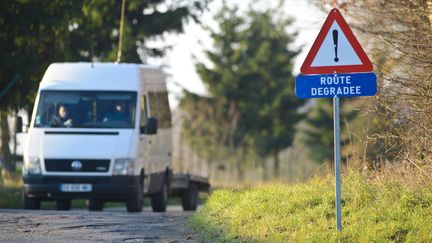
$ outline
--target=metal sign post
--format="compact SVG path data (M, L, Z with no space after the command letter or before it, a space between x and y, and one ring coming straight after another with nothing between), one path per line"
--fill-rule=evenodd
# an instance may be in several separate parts
M340 167L340 113L339 98L334 96L333 100L333 104L334 126L334 151L335 169L336 191L336 202L335 200L336 208L336 218L337 230L340 231L342 230L342 221L341 216L342 218L341 209L341 190Z

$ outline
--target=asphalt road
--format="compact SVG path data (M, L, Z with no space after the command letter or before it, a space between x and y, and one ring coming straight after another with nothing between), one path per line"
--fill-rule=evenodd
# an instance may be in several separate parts
M85 210L60 211L48 210L20 210L0 209L0 242L102 242L196 242L196 237L186 228L186 221L193 214L190 212L183 212L180 206L169 206L166 213L153 213L150 208L144 208L143 212L139 213L127 213L124 208L107 209L102 212L92 212Z

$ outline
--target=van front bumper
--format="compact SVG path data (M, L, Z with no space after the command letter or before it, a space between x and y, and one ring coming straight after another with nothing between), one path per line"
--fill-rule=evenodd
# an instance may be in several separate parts
M73 176L23 176L24 186L24 192L27 196L42 199L75 199L79 198L88 199L94 199L116 201L128 200L136 191L140 182L140 176L121 176L99 177ZM85 192L65 192L60 189L62 184L91 184L91 191Z

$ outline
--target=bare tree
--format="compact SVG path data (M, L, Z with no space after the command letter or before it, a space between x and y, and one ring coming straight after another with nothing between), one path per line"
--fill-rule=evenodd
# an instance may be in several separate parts
M358 0L334 1L323 1L322 6L335 6L343 9L352 27L363 36L373 60L379 81L379 93L374 103L375 113L383 122L379 132L379 138L386 143L385 152L387 160L394 159L405 161L418 167L422 164L431 164L432 160L432 55L432 0L401 0L397 1L385 0Z

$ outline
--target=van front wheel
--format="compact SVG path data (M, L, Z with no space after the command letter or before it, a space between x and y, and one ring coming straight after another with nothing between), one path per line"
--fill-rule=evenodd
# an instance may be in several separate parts
M23 197L23 203L24 209L29 209L36 210L40 209L41 202L40 199L36 198L28 197L28 196L24 194Z

